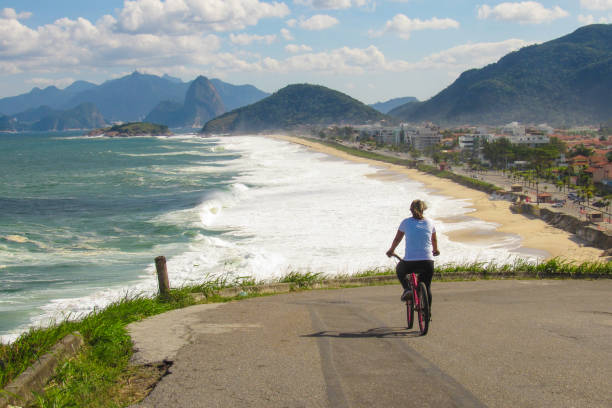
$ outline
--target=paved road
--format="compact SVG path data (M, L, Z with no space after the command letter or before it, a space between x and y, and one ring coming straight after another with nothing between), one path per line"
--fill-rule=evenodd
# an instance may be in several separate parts
M170 372L139 407L477 407L612 407L612 280L588 281L568 281L510 280L443 283L433 283L433 320L429 335L420 338L415 331L404 329L405 315L399 297L399 285L335 290L321 290L258 298L224 304L200 305L154 317L131 326L141 362L169 359L174 362Z

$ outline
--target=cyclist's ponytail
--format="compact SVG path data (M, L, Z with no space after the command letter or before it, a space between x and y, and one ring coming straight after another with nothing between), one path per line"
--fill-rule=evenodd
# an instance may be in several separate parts
M412 202L410 206L410 210L413 216L413 218L418 219L422 219L424 218L423 214L427 207L424 201L420 200L417 199Z

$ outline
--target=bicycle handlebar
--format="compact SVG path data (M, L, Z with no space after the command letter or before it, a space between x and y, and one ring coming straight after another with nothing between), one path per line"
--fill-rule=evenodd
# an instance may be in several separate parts
M396 253L392 253L392 256L396 258L400 261L402 261L402 258L397 255Z

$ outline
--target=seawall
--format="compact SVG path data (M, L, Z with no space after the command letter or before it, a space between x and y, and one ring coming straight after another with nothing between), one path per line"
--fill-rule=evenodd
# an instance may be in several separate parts
M612 248L612 234L607 231L600 230L592 224L586 221L582 221L573 216L546 208L540 208L534 204L524 203L520 203L511 205L510 209L514 212L537 217L558 228L574 234L586 241L593 246L606 250Z

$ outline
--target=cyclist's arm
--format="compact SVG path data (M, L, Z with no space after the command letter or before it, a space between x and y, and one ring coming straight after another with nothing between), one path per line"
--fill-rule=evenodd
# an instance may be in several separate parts
M386 253L387 257L391 257L394 252L396 248L404 237L404 232L398 230L394 238L390 248Z
M437 237L436 232L433 232L431 238L432 245L433 249L433 254L435 255L439 255L439 253L440 253L438 248Z

